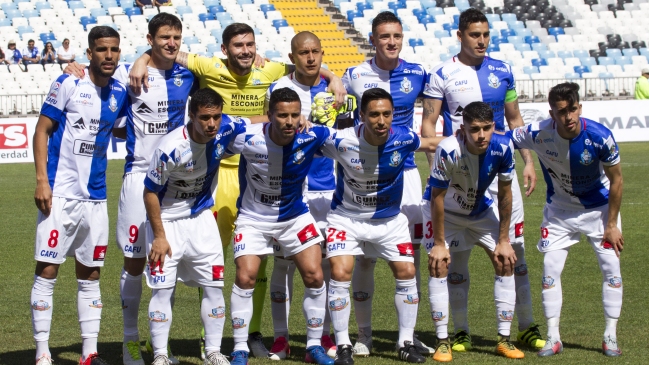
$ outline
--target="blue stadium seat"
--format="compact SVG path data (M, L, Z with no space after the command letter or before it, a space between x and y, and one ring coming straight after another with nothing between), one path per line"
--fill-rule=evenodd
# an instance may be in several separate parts
M84 29L85 31L88 24L97 24L97 22L95 18L91 16L83 16L81 17L80 18L80 23L83 25Z
M200 13L202 14L198 14L198 16L199 20L203 22L209 20L216 20L216 18L214 14L206 13Z
M68 4L69 8L73 10L76 9L81 9L85 8L85 5L80 1L69 1Z
M598 64L601 65L614 65L615 63L614 59L610 57L599 57L598 60Z
M509 36L508 39L508 43L516 44L519 43L525 43L525 39L523 37L517 36Z
M606 72L602 72L604 73L599 73L599 78L602 79L610 79L614 78L614 75L612 73Z
M614 57L615 64L620 65L629 65L633 63L631 57L627 56L618 56Z
M535 36L531 35L529 36L525 36L525 43L531 44L536 43L540 43L540 40L538 36Z
M418 19L420 24L424 24L435 23L435 18L427 14ZM403 25L408 25L406 24L405 24Z
M51 9L50 3L48 2L40 1L42 2L36 2L35 5L35 9L38 10L47 9Z
M133 63L137 60L138 56L137 54L126 54L122 57L124 62L129 63Z
M445 30L435 30L434 33L435 38L445 38L450 37L450 35L449 31Z
M222 29L211 29L210 32L211 35L217 39L217 42L220 43L221 43L222 37L221 39L222 33Z
M494 43L490 43L488 47L487 52L499 52L500 50L499 44Z
M39 11L38 10L34 10L30 9L28 10L24 10L23 13L22 11L23 17L28 18L36 17L36 18L40 17Z
M16 4L12 2L7 2L9 3L4 3L0 4L0 8L6 13L9 10L18 10L18 8Z
M222 5L213 5L208 8L210 13L214 14L221 13L225 13L226 11Z
M520 21L515 21L517 22L511 22L513 23L509 24L510 29L515 29L513 30L521 29L525 29L525 25L524 22Z
M547 45L543 43L533 43L532 45L531 43L532 50L539 52L542 51L546 51L547 49Z
M581 74L585 72L590 72L590 68L587 66L583 66L584 65L580 66L573 66L574 72Z
M422 46L424 45L424 43L422 39L416 39L412 38L414 39L409 39L409 44L411 47Z
M533 74L537 74L540 73L538 67L536 66L526 66L522 68L524 73L529 75Z
M563 76L567 79L580 79L581 77L582 76L578 73L574 72L568 72L570 73L565 73L565 76Z
M589 52L586 50L574 50L573 53L574 57L577 57L581 59L581 58L590 57Z
M0 27L11 26L12 24L10 19L0 19Z
M94 17L109 15L106 9L100 8L93 8L95 9L90 9L90 15Z
M412 10L413 15L414 15L419 18L420 17L427 14L426 10L420 8L416 8ZM358 10L362 11L361 9Z
M436 1L432 0L420 0L421 6L425 9L431 8L432 7L436 7Z
M358 10L362 12L363 10L372 9L372 5L363 2L359 2L356 4L357 10Z
M446 60L451 59L454 55L455 54L446 53L444 54L440 54L440 60L441 62L445 62Z
M220 1L218 0L205 0L204 2L204 6L207 8L214 5L220 5Z
M426 9L427 14L428 14L432 16L439 15L443 15L444 14L444 10L442 8L436 7L431 7Z
M456 44L457 45L452 45L448 47L448 52L451 54L455 55L459 53L461 48L461 46Z
M237 0L237 3L240 5L251 4L253 3L252 0Z
M277 29L278 29L281 27L287 27L289 26L287 21L284 19L276 19L272 21L272 25Z
M622 55L622 53L620 49L614 48L610 48L606 50L606 56L609 57L617 57Z
M639 55L639 53L637 49L633 48L628 48L630 49L624 49L623 48L622 53L624 56L628 56L630 57Z
M538 59L532 59L531 61L532 65L536 67L543 66L547 66L547 62L545 58L540 58Z
M123 0L120 2L120 6L126 13L126 9L135 8L134 1L130 0Z
M499 35L493 35L495 36L491 36L490 43L493 44L508 43L508 41L507 37L497 36Z
M500 34L501 36L506 37L511 36L515 36L516 34L516 32L512 29L501 29Z
M131 7L133 8L128 8L124 9L126 15L130 17L129 18L133 15L142 15L141 9L138 7Z
M219 13L215 14L216 20L218 20L221 22L223 22L225 20L232 20L231 16L229 13L225 12L226 13Z
M457 25L450 23L446 23L442 25L443 29L448 31L451 32L458 29Z
M514 45L516 50L520 52L528 51L532 51L531 50L530 44L524 43L517 43L515 44Z
M282 56L281 55L280 51L273 50L269 50L265 52L265 57L270 59L274 58L278 58Z
M597 62L595 58L591 57L580 57L580 61L582 66L586 66L589 67L595 65L597 65Z
M649 49L647 48L640 48L639 51L640 55L647 57L649 60Z
M22 14L20 10L16 9L7 9L9 10L5 10L5 15L7 19L19 18L22 17Z
M548 29L548 34L550 35L554 35L555 37L560 34L565 34L565 32L563 28L561 27L553 27Z
M516 14L508 13L505 13L501 14L501 19L509 24L517 21L518 20Z
M180 6L176 7L176 10L179 15L188 14L186 13L191 13L193 12L191 7L187 6Z
M363 17L363 13L357 10L348 10L347 13L347 18L350 22L354 20L353 19L358 17L361 18Z
M459 21L460 15L458 14L454 14L453 16L453 20L455 25L459 25Z
M559 50L557 53L557 56L563 59L573 57L573 53L570 51L563 50Z
M55 40L56 38L54 34L50 33L41 33L40 32L39 37L43 42L43 43L47 43L48 41Z
M136 52L138 56L138 57L151 48L147 45L143 45L141 46L137 46L136 48Z
M213 53L218 52L222 49L221 48L219 44L209 44L205 47L207 48L207 52L210 53L210 52Z
M274 5L272 4L261 4L260 6L260 10L265 14L269 11L274 11L276 10Z
M33 28L30 26L18 26L17 28L18 34L22 36L22 34L27 33L33 33Z
M234 20L230 19L223 19L225 20L220 20L220 23L223 29L229 25L234 23Z
M110 7L117 7L119 6L116 0L100 0L100 2L102 6L102 8L107 9Z
M490 24L496 21L501 21L501 19L500 15L496 14L485 14Z

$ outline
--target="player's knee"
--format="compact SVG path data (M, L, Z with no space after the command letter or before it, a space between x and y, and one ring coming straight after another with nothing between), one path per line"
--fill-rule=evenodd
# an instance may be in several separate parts
M306 288L321 288L323 284L323 274L321 270L317 270L313 269L315 270L310 270L304 273L303 276L303 282Z
M36 266L35 275L45 279L55 279L58 274L58 270L60 265L56 264L48 263L39 261Z
M339 265L332 264L331 267L331 279L342 282L351 281L352 273L352 269Z
M413 263L405 262L400 263L392 263L393 268L393 272L395 279L402 280L407 280L415 278L415 267Z
M256 281L256 277L255 275L251 275L250 273L237 270L236 278L235 279L235 283L239 288L244 289L252 289L255 287Z
M134 258L124 257L124 270L130 275L134 276L138 276L142 274L146 263L146 257L138 258Z

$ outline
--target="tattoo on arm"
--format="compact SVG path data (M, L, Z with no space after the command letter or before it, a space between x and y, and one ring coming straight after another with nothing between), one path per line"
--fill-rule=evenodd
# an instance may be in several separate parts
M503 197L499 197L498 206L500 222L500 232L509 232L509 228L511 219L511 205L512 203L511 198L511 194L503 194Z
M179 51L175 61L177 63L183 67L187 68L188 66L188 56L189 54L185 52Z
M525 164L533 164L534 162L532 155L529 149L520 149L519 152Z

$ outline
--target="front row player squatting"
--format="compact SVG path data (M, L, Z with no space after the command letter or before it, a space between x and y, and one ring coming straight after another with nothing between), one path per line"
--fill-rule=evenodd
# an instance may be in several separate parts
M540 240L537 247L544 255L544 263L542 300L548 328L546 345L537 355L550 356L562 352L563 348L559 332L559 321L562 303L561 275L570 247L579 242L582 233L586 235L596 254L602 275L602 296L605 319L605 328L602 345L604 355L614 357L621 355L616 334L617 322L621 312L623 289L619 257L624 244L621 228L620 210L623 184L619 152L611 131L600 123L580 117L582 109L579 99L579 85L575 83L561 83L551 89L548 98L551 118L515 129L510 133L517 147L532 149L537 153L547 186L546 204L544 208Z
M447 283L451 253L471 250L475 244L482 246L491 260L495 270L494 291L498 329L497 353L508 358L523 358L524 354L509 341L511 323L515 310L516 294L513 274L516 255L510 243L510 227L512 196L511 188L515 163L513 143L509 137L494 133L493 109L485 102L473 102L464 107L463 122L457 136L451 136L441 141L435 153L428 185L424 194L424 204L422 208L425 223L424 242L429 254L429 295L432 316L436 329L438 342L432 359L445 362L452 360L451 345L448 339L449 293ZM497 176L498 194L496 203L489 188ZM451 274L448 280L455 280Z

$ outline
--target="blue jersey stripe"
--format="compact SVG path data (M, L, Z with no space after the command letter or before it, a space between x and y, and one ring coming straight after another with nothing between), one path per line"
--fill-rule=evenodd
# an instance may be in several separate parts
M51 189L54 189L55 180L57 173L60 155L62 139L66 128L66 119L65 112L63 112L61 117L62 121L53 120L57 123L52 134L49 139L48 146L48 158L47 163L48 179ZM49 108L59 111L59 110L45 103L43 110ZM46 116L48 114L42 113Z
M106 180L107 156L106 154L114 124L107 121L115 119L114 114L117 110L110 110L111 107L121 108L124 103L118 106L111 106L111 100L115 100L112 91L112 87L115 82L112 78L108 86L101 88L101 106L99 131L96 136L94 149L92 158L91 169L87 187L91 199L106 199Z

